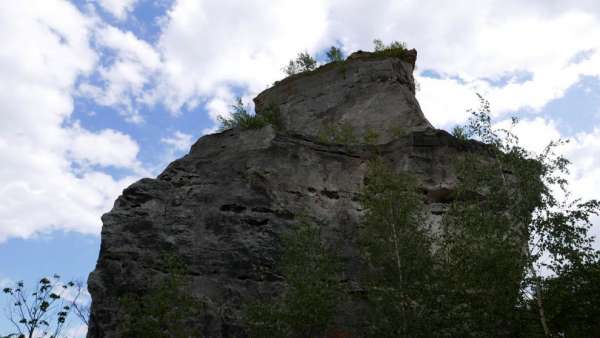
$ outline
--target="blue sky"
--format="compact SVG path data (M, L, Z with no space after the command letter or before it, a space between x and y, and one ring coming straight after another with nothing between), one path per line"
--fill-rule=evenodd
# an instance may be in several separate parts
M404 41L419 52L415 77L420 86L417 96L425 114L436 127L448 129L468 118L467 109L477 107L476 91L490 100L497 123L502 124L512 115L520 116L522 123L516 130L525 146L538 151L551 139L565 137L572 141L561 150L574 162L570 177L574 193L585 198L600 198L600 39L600 3L593 1L523 1L512 0L456 1L382 1L333 0L283 1L101 0L30 0L0 3L0 112L3 122L0 126L0 279L0 285L20 280L33 283L42 275L57 272L66 278L85 279L95 264L99 248L100 216L109 210L122 189L141 177L157 176L170 161L185 154L197 138L215 130L217 115L224 114L237 95L248 101L283 75L281 68L301 50L320 56L330 45L338 45L346 52L371 49L373 38ZM595 219L594 233L600 234L600 220ZM7 325L0 319L0 334Z

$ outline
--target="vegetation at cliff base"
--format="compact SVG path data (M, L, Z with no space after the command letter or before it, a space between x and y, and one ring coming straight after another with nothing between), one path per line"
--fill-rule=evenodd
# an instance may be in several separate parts
M180 338L203 337L202 333L198 328L198 323L203 314L204 304L185 291L189 282L185 277L186 270L185 265L177 258L171 255L165 255L161 263L167 273L157 285L149 285L147 290L140 294L134 293L127 293L120 298L121 313L119 327L123 336L133 338L144 338L148 337L163 338Z
M337 307L344 295L338 277L341 267L340 262L335 253L322 242L321 229L317 226L306 223L302 223L283 238L283 252L280 265L281 272L286 279L287 285L280 295L271 301L256 303L248 306L246 310L246 321L248 325L250 336L254 338L291 337L306 338L323 337L332 327L333 322Z
M453 133L468 151L455 158L452 169L457 179L456 185L444 198L444 210L435 230L425 206L436 202L423 195L418 177L397 168L383 158L377 157L370 161L359 200L363 213L356 243L363 263L359 282L363 291L357 294L346 288L335 291L344 293L345 297L319 293L335 284L326 284L338 274L327 268L335 256L330 256L325 260L312 260L297 254L311 250L294 251L298 260L281 259L283 272L291 268L319 272L305 276L312 282L284 272L289 289L270 302L264 302L251 309L248 316L252 337L264 337L270 332L280 332L281 337L325 337L328 332L324 329L344 301L364 307L364 316L351 329L354 335L368 337L591 337L599 335L598 316L600 256L591 246L590 218L600 212L600 203L595 200L559 200L553 191L559 187L569 197L565 175L569 162L555 151L563 141L553 142L540 154L529 153L519 145L517 137L508 130L493 129L489 103L480 96L481 105L464 126L456 128ZM289 323L322 307L327 310L317 331ZM297 243L287 241L283 248L294 248ZM319 289L310 290L309 285L320 285L314 281L322 283ZM297 287L307 292L293 292ZM313 245L321 242L313 238Z

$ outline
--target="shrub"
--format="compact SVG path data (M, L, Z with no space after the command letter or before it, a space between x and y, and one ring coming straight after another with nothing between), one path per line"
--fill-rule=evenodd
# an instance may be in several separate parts
M363 138L365 144L375 144L377 141L379 137L379 134L372 129L367 129L367 130Z
M165 277L158 286L151 288L142 294L128 293L121 297L120 303L123 314L120 319L120 329L123 336L130 337L180 338L201 337L202 335L196 327L195 318L200 318L205 305L184 289L188 287L189 282L185 277L186 268L175 256L167 256L162 263L167 272Z
M394 41L389 44L385 44L379 39L373 39L374 47L374 56L391 57L398 57L403 59L407 57L407 53L406 43L397 41Z
M312 56L305 51L298 54L297 58L294 60L290 60L287 66L283 68L284 71L288 76L304 72L313 70L316 68L317 62Z
M343 61L343 55L342 50L334 46L331 46L327 53L326 54L329 63L330 62L334 62Z
M235 104L231 106L233 110L230 114L232 116L228 118L219 115L218 119L221 124L220 129L221 131L239 127L243 129L256 129L261 128L269 124L273 125L275 128L280 126L278 107L274 106L269 106L262 115L250 114L248 111L248 107L243 103L242 99L238 97Z
M284 250L281 260L281 271L287 282L287 287L281 295L274 300L252 304L246 308L245 316L249 329L250 336L255 338L268 337L324 337L327 330L333 323L336 307L344 296L336 276L340 270L339 258L323 245L320 228L314 225L300 224L291 233L284 237Z
M341 144L350 145L359 143L359 141L355 134L354 129L351 125L347 123L341 124L334 124L326 125L319 133L318 138L320 142L325 143Z

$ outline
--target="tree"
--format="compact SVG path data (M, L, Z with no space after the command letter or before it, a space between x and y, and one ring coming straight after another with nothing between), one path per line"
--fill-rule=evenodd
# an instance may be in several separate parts
M158 285L152 285L142 293L138 294L130 293L123 295L120 300L122 313L120 324L120 332L124 337L139 338L151 337L160 338L197 338L202 336L197 323L205 308L203 303L185 291L187 286L185 278L185 265L177 258L166 254L161 263L167 273Z
M343 297L342 290L336 277L340 269L340 265L336 256L323 244L319 227L305 223L299 225L289 234L284 237L283 244L284 251L281 260L280 268L287 284L286 288L280 296L270 301L252 304L246 310L246 320L249 327L250 336L254 338L269 337L303 337L308 338L325 337L327 331L331 328L337 307Z
M382 52L394 50L406 50L406 43L397 41L394 41L389 44L384 44L382 40L378 39L374 39L373 41L374 47L374 52Z
M316 68L317 62L307 51L303 51L305 52L300 52L295 60L290 60L287 66L283 68L284 71L288 76L308 71L312 71Z
M565 141L551 142L541 154L535 155L520 147L517 137L508 130L496 129L492 126L489 102L479 95L481 105L478 110L471 111L472 115L466 126L455 129L454 133L464 142L471 137L486 144L486 149L491 160L486 163L467 157L458 163L458 174L462 178L458 193L448 218L448 224L460 231L444 232L450 236L446 239L449 262L464 262L457 267L468 267L473 274L467 280L475 283L473 290L493 289L502 293L488 296L495 300L488 312L473 307L473 311L479 315L490 315L488 319L481 322L510 321L503 313L509 313L510 303L502 304L502 300L509 299L515 303L535 304L539 325L543 335L547 337L554 335L549 324L544 298L545 283L555 277L540 274L541 269L548 270L560 279L566 273L574 273L598 254L591 247L592 238L588 234L591 216L600 213L600 203L596 201L569 200L568 183L565 178L568 168L569 161L556 153L557 148ZM521 280L521 293L511 298L502 291L502 281L510 285L516 280ZM486 259L468 259L490 251L497 250L499 258L486 264ZM558 188L567 198L561 201L554 192ZM500 267L499 271L474 269L478 267ZM481 251L471 243L478 243L478 237L484 244ZM514 243L525 242L525 247L511 245L511 238ZM496 283L492 289L487 285L486 280ZM480 285L482 274L487 276ZM519 278L519 269L524 271ZM519 122L513 118L513 125Z
M417 181L415 177L406 172L396 172L381 159L377 158L369 163L365 186L361 193L360 201L364 211L359 237L362 254L368 266L362 281L366 287L370 312L367 316L369 329L366 335L376 337L424 337L432 335L436 309L434 291L436 287L432 246L434 239L431 230L425 221L423 203L417 188Z
M330 62L334 62L343 61L343 52L338 48L334 46L331 46L329 50L328 50L326 54L329 63Z
M59 275L55 275L51 278L41 278L33 292L28 292L25 287L24 282L18 281L14 287L7 287L3 289L3 293L8 296L9 300L7 315L8 320L14 325L15 333L9 334L8 337L37 338L41 337L56 338L61 337L62 333L67 326L67 320L72 308L72 302L66 298L71 289L76 285L73 282L61 283Z

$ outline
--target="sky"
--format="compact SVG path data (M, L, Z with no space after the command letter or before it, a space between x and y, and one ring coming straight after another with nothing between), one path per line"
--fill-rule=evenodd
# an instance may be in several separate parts
M0 0L0 223L0 287L22 279L30 285L46 274L59 273L66 279L85 280L95 264L100 244L101 215L111 209L114 201L124 188L141 177L155 177L173 160L188 153L190 145L203 135L216 131L217 116L225 114L238 95L247 101L285 75L281 68L300 51L307 51L322 61L326 50L334 44L348 54L359 49L370 50L375 37L387 42L398 40L419 51L415 76L420 88L416 95L427 118L438 128L448 130L468 119L467 108L478 108L477 92L490 101L495 122L502 126L514 115L522 120L514 131L529 150L540 151L551 139L568 138L570 142L560 150L573 162L569 176L573 194L587 199L600 198L600 23L600 2L593 0L485 0L475 1L413 0L277 0L24 0L20 1ZM600 219L595 217L592 232L600 236ZM7 328L0 316L0 335Z

